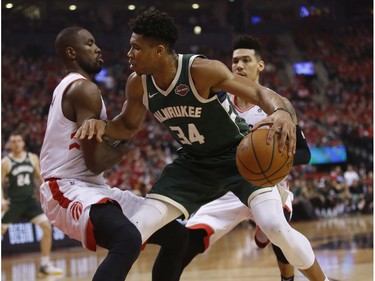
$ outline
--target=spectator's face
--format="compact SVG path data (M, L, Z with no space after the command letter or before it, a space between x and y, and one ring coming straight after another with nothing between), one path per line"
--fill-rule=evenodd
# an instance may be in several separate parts
M23 139L22 136L18 135L14 135L10 137L9 142L10 148L12 153L19 153L23 151L24 149L25 144Z
M265 65L263 60L257 60L254 49L237 49L233 51L232 62L232 72L239 75L246 77L253 81L259 81L259 73L263 70Z
M83 29L78 32L77 38L76 45L74 49L76 53L76 59L80 67L86 72L90 74L96 74L100 72L102 67L103 61L102 57L101 50L96 44L93 35L87 30Z
M157 63L163 56L167 52L163 45L158 44L154 41L139 34L133 33L130 40L130 49L127 54L129 59L129 65L131 70L136 72L138 75L147 74L154 74L159 68L159 64Z

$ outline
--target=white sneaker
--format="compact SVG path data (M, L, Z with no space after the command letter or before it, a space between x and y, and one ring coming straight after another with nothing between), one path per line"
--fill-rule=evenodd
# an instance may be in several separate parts
M61 275L63 274L63 270L59 268L54 266L52 263L48 263L48 264L40 266L39 271L39 273L46 275Z

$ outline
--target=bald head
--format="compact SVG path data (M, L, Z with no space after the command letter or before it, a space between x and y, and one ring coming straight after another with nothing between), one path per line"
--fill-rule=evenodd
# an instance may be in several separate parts
M63 29L57 36L55 42L55 50L57 54L60 58L64 58L65 51L67 47L73 47L75 46L78 39L78 32L85 29L81 27L68 27L70 28Z

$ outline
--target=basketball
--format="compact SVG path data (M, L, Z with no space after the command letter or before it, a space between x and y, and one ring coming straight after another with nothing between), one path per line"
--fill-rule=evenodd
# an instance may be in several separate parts
M238 146L236 156L236 161L238 169L243 178L255 185L263 187L275 185L284 179L289 173L293 164L293 157L289 157L287 147L284 148L283 152L279 152L278 145L279 135L276 133L271 144L267 145L266 140L269 130L269 129L260 128L252 132L245 136Z

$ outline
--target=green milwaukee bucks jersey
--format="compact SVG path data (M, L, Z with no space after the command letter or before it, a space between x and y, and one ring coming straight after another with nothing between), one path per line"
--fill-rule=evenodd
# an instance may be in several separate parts
M9 185L9 197L11 202L27 200L31 198L33 195L35 187L34 176L34 167L30 159L29 153L27 153L25 159L21 162L17 161L9 155L7 156L11 162L11 168L8 175Z
M166 126L172 135L182 146L189 153L200 156L217 155L224 153L238 144L239 142L248 131L248 126L244 120L238 116L229 98L227 93L224 92L209 99L202 98L198 93L194 85L190 72L190 68L197 55L179 55L177 72L175 77L169 88L165 91L156 86L151 75L144 75L142 78L145 91L144 104L154 116L159 121Z

